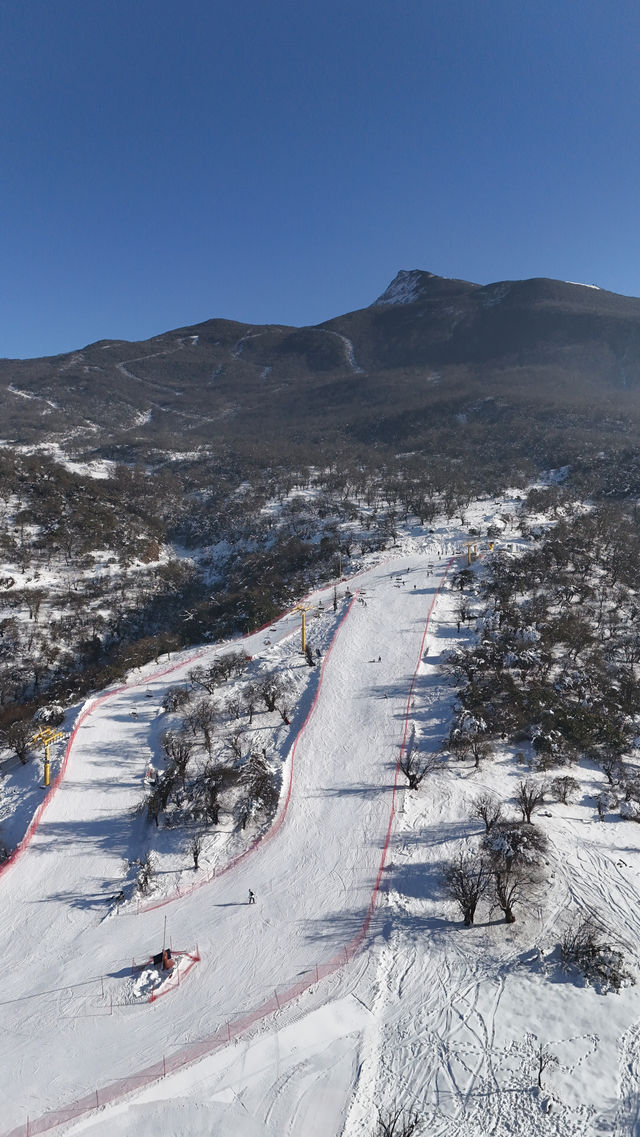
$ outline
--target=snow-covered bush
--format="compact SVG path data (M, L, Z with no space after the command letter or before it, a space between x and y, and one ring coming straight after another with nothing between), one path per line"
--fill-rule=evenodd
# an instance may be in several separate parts
M640 803L637 801L632 799L630 800L621 802L619 806L619 811L620 817L626 820L630 820L640 822Z
M65 716L64 708L59 704L55 703L38 708L33 717L34 723L43 723L49 726L53 727L61 725Z
M561 956L564 967L578 969L584 976L587 981L603 994L609 991L619 991L622 987L632 985L635 981L626 965L622 947L613 940L611 932L591 917L569 927L565 932L560 944Z
M549 789L551 793L557 801L563 804L567 804L572 796L579 791L580 787L578 781L574 778L570 776L562 776L553 779L550 784Z

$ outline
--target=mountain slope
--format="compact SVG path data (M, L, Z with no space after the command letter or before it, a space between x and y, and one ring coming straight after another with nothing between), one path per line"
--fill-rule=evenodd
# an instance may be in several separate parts
M140 451L206 443L222 451L246 446L246 439L257 434L270 446L281 445L285 423L290 440L308 445L357 442L397 444L428 421L430 429L460 427L460 419L478 399L501 401L500 422L539 418L548 427L548 416L571 413L594 420L612 403L634 421L639 412L640 338L640 300L581 285L538 279L479 285L414 270L401 272L372 305L311 327L261 326L216 319L167 332L142 342L101 341L66 355L30 360L0 360L0 403L5 439L24 443L49 438L74 440L74 446L94 449L112 446ZM429 445L429 431L421 428L420 444Z

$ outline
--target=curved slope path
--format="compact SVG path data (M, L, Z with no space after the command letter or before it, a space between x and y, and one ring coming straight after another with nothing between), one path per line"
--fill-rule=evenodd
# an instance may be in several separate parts
M429 573L426 557L417 554L377 567L361 577L369 606L355 604L334 646L318 701L299 743L288 815L275 837L206 888L182 899L169 916L174 945L189 948L198 944L202 960L181 989L151 1005L117 1006L133 956L141 957L162 938L163 911L101 921L105 879L119 879L121 858L133 852L130 806L139 795L140 733L129 712L145 698L139 689L123 689L98 706L77 734L64 780L25 853L1 882L4 942L0 1053L4 1129L22 1132L26 1116L41 1118L31 1133L51 1127L43 1115L92 1094L95 1088L126 1078L158 1061L195 1059L227 1025L255 1007L266 1013L272 993L311 969L328 964L358 940L370 914L392 816L396 765L405 726L405 709L425 625L444 568ZM396 585L395 572L411 569L405 588ZM103 998L100 985L74 986L106 974ZM259 898L254 908L243 903L250 886ZM167 680L152 684L160 695ZM292 627L284 620L280 635Z

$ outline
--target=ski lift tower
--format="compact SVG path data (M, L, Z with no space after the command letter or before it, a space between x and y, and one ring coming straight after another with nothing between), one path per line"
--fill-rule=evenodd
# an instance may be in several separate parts
M43 746L44 750L44 788L48 788L50 784L50 748L53 743L65 737L64 733L56 730L50 727L44 726L32 736L32 742Z
M306 615L308 611L312 610L314 606L310 605L300 604L295 606L293 610L301 613L302 620L301 627L301 650L303 654L306 649Z

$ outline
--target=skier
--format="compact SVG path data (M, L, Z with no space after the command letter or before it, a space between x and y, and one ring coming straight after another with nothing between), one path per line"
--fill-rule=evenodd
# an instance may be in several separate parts
M248 899L248 903L251 904L255 904L255 896L252 890L250 889L249 888Z

